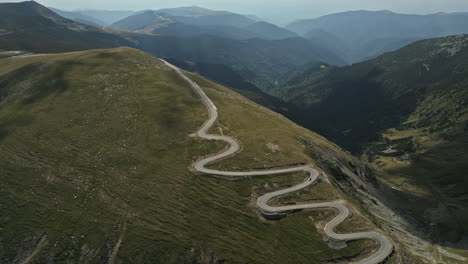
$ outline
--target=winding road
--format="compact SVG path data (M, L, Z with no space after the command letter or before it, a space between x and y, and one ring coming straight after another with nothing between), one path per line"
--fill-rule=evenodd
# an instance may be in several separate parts
M222 171L205 168L207 164L227 157L237 152L240 148L238 142L234 139L230 137L208 134L208 130L212 127L218 117L218 114L216 106L200 87L200 86L189 78L177 67L163 60L164 63L176 71L179 76L185 80L200 97L209 110L209 118L202 127L198 130L197 135L201 138L209 140L216 140L223 141L231 145L227 150L219 154L204 159L195 163L195 169L199 172L207 174L234 177L244 177L266 175L273 175L294 172L307 172L310 176L306 181L298 185L285 189L265 194L257 199L257 206L266 214L278 214L285 213L296 210L321 208L334 209L338 210L338 215L326 224L324 231L330 237L337 240L342 240L346 241L364 239L371 239L379 242L380 248L370 256L355 263L358 264L377 264L383 262L392 252L393 246L389 239L383 235L376 232L367 232L344 234L339 234L335 232L335 228L350 216L350 210L340 201L279 206L271 206L268 202L277 197L281 196L301 190L315 183L320 174L317 170L309 166L300 166L283 169L237 172Z

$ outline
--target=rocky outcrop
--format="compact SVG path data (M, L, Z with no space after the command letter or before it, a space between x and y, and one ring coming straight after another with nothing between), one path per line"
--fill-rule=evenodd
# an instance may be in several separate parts
M398 243L396 246L396 255L397 263L409 264L418 263L443 263L440 261L445 261L446 255L437 253L444 249L438 245L434 245L429 236L429 232L422 227L411 215L401 208L402 197L404 194L407 202L415 201L422 198L409 194L402 193L379 182L373 170L363 162L344 152L339 152L310 141L298 139L306 145L309 150L309 154L317 161L319 167L324 171L331 175L333 183L344 192L354 198L360 204L362 209L367 213L369 218L379 227L383 229L392 239Z

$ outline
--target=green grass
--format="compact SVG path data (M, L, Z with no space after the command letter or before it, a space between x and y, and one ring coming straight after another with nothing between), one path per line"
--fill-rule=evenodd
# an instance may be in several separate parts
M201 255L242 263L314 263L359 254L366 243L362 241L349 243L347 248L336 250L329 248L308 217L316 212L302 213L272 222L266 221L257 215L251 206L253 189L260 191L265 182L278 182L278 187L292 184L303 176L285 176L265 177L232 182L190 173L188 168L198 156L220 151L225 145L188 137L207 119L207 110L187 84L158 60L139 51L123 48L14 59L0 58L0 76L7 81L2 87L3 101L0 105L0 208L0 262L11 262L17 255L26 255L42 233L47 233L47 245L33 258L33 263L42 263L51 258L57 263L105 263L120 237L122 243L117 255L117 263L191 263ZM242 168L281 166L296 162L311 162L298 138L303 137L335 150L326 140L247 100L225 88L193 76L220 108L220 126L225 134L238 136L243 145L243 153L217 165L224 168ZM281 151L268 154L268 143L279 144Z

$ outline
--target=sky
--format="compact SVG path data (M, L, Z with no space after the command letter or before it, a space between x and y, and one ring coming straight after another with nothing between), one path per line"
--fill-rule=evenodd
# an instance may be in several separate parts
M253 14L270 21L279 24L285 24L294 20L300 19L313 18L332 13L353 10L388 10L401 13L413 13L420 14L442 12L468 12L468 0L163 0L55 0L37 0L37 2L49 7L53 7L66 10L83 9L129 10L137 11L147 9L155 9L171 7L190 6L198 6L212 9L229 11L244 14ZM0 2L21 2L14 0L0 0Z

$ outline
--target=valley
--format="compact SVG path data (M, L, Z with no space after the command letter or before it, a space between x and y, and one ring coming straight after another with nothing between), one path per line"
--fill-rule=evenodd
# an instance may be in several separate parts
M380 180L399 191L389 191L389 201L394 199L395 205L419 226L432 226L425 231L432 239L443 243L459 243L463 249L467 231L463 223L467 221L465 192L466 186L466 141L467 103L466 75L458 70L466 59L467 43L466 35L417 42L396 52L386 54L374 60L343 68L329 67L323 68L313 65L303 72L298 72L294 77L287 81L285 87L276 90L278 96L303 108L309 115L291 118L358 154L376 170ZM427 216L438 210L438 216ZM415 204L405 204L409 200ZM412 199L408 195L416 195Z

